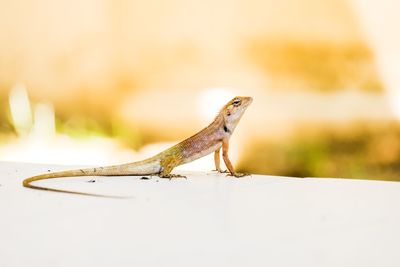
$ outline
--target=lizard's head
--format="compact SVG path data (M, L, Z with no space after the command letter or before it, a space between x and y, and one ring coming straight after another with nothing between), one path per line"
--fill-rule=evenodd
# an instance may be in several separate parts
M226 124L229 124L226 126L230 126L234 128L244 113L248 106L252 103L253 99L250 97L243 97L237 96L228 102L224 107L222 111L223 113Z

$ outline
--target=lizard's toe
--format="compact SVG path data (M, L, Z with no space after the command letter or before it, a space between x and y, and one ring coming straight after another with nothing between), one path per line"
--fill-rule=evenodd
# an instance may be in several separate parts
M164 174L166 175L161 175L158 177L162 178L166 178L172 180L170 179L177 178L183 178L187 179L187 177L183 175L175 174Z
M227 170L215 169L211 170L219 173L229 173L229 171Z
M234 177L239 178L247 176L251 176L251 174L245 173L232 173L234 174L228 173L227 176L231 176Z

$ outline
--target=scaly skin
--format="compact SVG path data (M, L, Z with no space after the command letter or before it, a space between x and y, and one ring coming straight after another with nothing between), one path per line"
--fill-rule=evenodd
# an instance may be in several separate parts
M193 136L166 150L148 159L141 161L119 165L103 167L90 168L48 173L28 178L23 181L23 186L34 189L45 190L56 192L76 194L83 195L108 197L103 195L84 193L79 192L55 189L32 185L32 182L40 180L67 177L90 176L118 176L153 175L157 175L163 178L178 178L183 176L170 173L175 167L192 161L214 152L215 167L218 172L223 172L220 167L220 151L222 147L222 156L230 174L235 177L241 177L246 175L235 172L233 166L228 157L229 144L229 140L233 132L245 111L252 101L252 97L235 97L224 106L211 124Z

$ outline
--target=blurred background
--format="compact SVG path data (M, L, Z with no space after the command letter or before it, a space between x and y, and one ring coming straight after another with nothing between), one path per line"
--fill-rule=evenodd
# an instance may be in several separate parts
M254 101L242 119L231 140L231 157L237 170L254 173L305 177L309 176L366 179L400 180L400 50L399 17L396 13L400 7L396 1L348 0L262 0L210 1L174 0L166 1L56 0L0 0L0 160L60 164L99 165L135 161L154 154L200 130L210 122L222 105L236 95L252 96ZM209 170L213 168L213 158L209 157L181 168L192 170Z

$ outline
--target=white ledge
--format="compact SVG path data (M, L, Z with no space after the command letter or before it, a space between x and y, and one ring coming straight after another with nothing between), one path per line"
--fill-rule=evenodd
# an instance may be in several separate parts
M28 189L21 186L23 178L44 172L71 168L56 166L0 162L0 232L0 261L3 266L195 266L399 266L398 245L400 238L400 183L392 182L336 179L304 179L258 175L237 179L209 172L178 172L189 177L185 179L168 180L155 177L149 180L143 180L138 177L87 177L59 179L37 182L49 187L95 193L126 196L132 196L128 199L107 199L64 194Z

